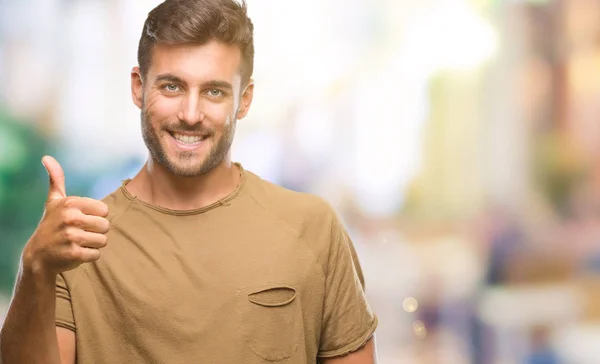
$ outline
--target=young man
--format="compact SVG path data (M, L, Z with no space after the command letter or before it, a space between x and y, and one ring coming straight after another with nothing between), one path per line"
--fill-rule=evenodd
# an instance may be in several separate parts
M101 201L66 195L64 174L58 162L49 156L42 159L51 179L44 217L25 247L15 291L0 337L0 356L3 363L267 363L375 363L374 333L377 322L364 297L362 273L351 241L330 206L315 196L293 192L265 181L230 160L230 150L237 120L247 115L253 95L253 26L246 14L246 6L231 0L167 0L149 13L139 45L138 63L131 73L133 103L140 107L143 136L150 154L147 163L137 175Z

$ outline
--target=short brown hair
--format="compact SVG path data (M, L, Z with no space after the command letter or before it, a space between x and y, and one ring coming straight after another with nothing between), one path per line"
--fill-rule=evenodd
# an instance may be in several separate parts
M241 72L243 85L247 83L252 75L254 58L253 25L247 14L247 6L245 0L240 3L234 0L166 0L155 8L148 14L139 43L137 56L142 78L145 78L151 63L152 49L155 44L205 44L212 40L216 40L229 45L234 45L240 48L242 56Z

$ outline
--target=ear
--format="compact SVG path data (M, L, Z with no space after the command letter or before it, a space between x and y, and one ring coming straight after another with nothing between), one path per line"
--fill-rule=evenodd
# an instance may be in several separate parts
M134 103L138 108L142 109L143 99L143 81L140 68L137 66L132 69L131 74L131 87L132 99Z
M240 104L237 111L236 116L237 120L244 118L247 114L250 108L252 101L253 97L254 81L250 79L244 91L240 100Z

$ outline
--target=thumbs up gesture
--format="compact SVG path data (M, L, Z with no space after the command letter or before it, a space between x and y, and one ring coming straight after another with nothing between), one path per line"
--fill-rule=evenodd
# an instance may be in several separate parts
M95 261L100 258L100 249L106 246L107 242L106 234L109 230L108 211L107 205L101 201L83 197L67 196L65 186L65 178L63 170L59 163L52 157L46 156L41 160L49 175L49 191L44 213L40 223L23 250L22 261L23 266L31 271L50 276L76 268L83 263Z

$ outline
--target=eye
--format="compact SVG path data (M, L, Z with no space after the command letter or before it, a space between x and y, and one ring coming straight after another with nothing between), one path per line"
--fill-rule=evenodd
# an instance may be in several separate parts
M223 92L221 90L217 89L210 89L208 92L209 95L213 97L218 97L223 95Z
M164 89L169 92L175 92L179 91L179 87L175 84L167 84L163 86Z

